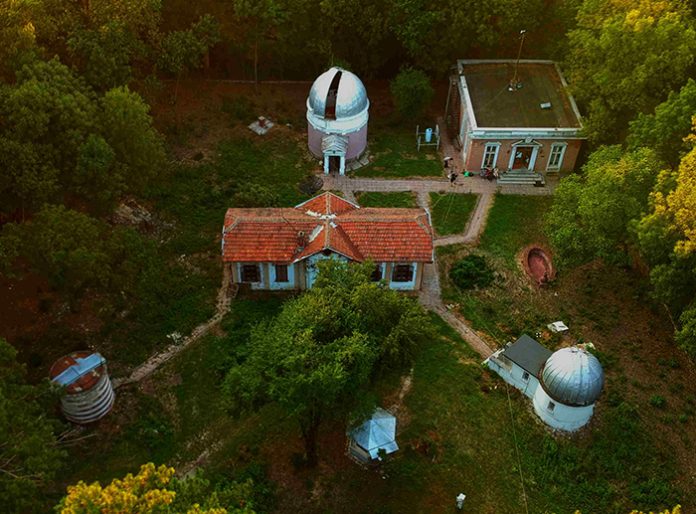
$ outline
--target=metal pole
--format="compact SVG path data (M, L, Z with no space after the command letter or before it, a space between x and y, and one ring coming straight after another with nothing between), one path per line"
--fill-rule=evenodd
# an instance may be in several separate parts
M522 29L520 32L520 45L519 45L517 57L515 65L514 74L513 78L510 84L510 88L517 88L518 67L521 55L523 44L525 39L526 29Z

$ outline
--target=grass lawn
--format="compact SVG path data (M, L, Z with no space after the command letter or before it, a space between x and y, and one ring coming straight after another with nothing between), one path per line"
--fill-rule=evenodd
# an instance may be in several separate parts
M478 197L476 194L463 194L449 193L445 194L437 193L430 193L430 206L433 224L435 228L436 233L441 236L460 233L463 232L475 207Z
M546 243L546 238L543 232L544 215L549 211L552 201L552 197L541 197L506 195L498 195L488 217L485 230L481 238L479 248L505 260L508 267L514 262L516 254L525 246L531 243Z
M375 124L369 128L368 139L372 160L371 164L354 172L356 177L378 177L391 178L443 176L442 165L440 157L433 147L425 147L418 151L416 147L415 129L380 125Z
M385 193L379 192L360 192L355 195L359 205L363 207L389 207L412 208L417 207L416 195L411 192L389 192Z
M582 512L623 512L632 508L655 509L696 497L694 483L680 477L693 472L694 464L680 455L691 452L696 442L696 434L692 426L696 412L696 387L686 369L691 369L684 354L676 350L672 341L672 327L662 310L650 300L644 279L628 270L609 268L597 262L573 269L560 269L557 281L544 288L538 288L526 277L516 258L521 248L533 242L545 243L542 218L551 200L544 198L498 196L479 247L474 249L462 245L438 248L444 300L458 305L461 313L477 329L489 334L501 344L527 332L553 350L562 343L561 337L550 333L545 327L550 321L563 320L571 327L570 341L594 343L604 367L607 383L590 428L569 440L548 438L540 448L523 454L523 469L532 471L533 481L528 488L542 489L548 494L573 499L550 507L530 508L530 512L572 512L572 506L582 507ZM482 290L460 291L449 280L447 272L456 261L472 251L484 257L497 274L494 284ZM533 436L521 431L518 435L521 447L534 447ZM665 408L655 406L654 396L665 398ZM574 491L568 485L575 480L578 484Z

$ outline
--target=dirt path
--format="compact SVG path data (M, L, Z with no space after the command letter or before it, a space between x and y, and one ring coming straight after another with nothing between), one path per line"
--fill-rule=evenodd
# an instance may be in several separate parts
M494 195L489 193L479 194L475 208L463 233L440 237L435 238L434 242L435 246L445 246L453 244L478 244L479 239L485 227L489 212L494 202Z
M189 335L179 342L169 346L163 351L152 356L142 364L134 369L128 377L121 378L117 378L112 381L114 389L126 385L139 382L151 374L162 365L178 354L190 345L209 333L212 328L218 324L229 311L232 298L230 285L230 277L227 268L223 268L223 274L222 283L217 295L216 308L214 316L204 323L196 327Z

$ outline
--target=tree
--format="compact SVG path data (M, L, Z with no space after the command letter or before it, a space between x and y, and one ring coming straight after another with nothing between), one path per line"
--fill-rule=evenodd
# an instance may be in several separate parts
M108 275L106 271L107 257L103 250L103 228L100 222L83 214L61 206L47 206L40 210L32 220L21 224L7 224L0 234L0 248L4 248L7 255L21 255L26 258L32 270L46 278L52 286L67 294L71 301L77 300L88 287L102 284Z
M639 113L651 112L659 102L666 98L667 94L684 83L696 53L696 31L686 3L667 0L659 2L644 0L633 2L622 0L584 0L578 15L578 27L568 33L570 52L566 64L572 91L586 112L585 129L592 143L617 142L624 135L629 122Z
M419 119L432 100L434 92L429 79L424 72L411 68L403 68L395 78L391 82L390 87L396 109L400 116L406 119Z
M696 112L696 81L689 79L679 92L671 92L667 100L656 107L653 114L647 114L639 113L638 117L630 123L629 135L626 142L629 149L644 147L652 148L660 158L672 165L678 165L680 158L690 149L691 144L685 141L691 130L692 118Z
M696 296L694 292L696 288L696 147L683 157L676 173L663 173L652 193L650 199L651 209L636 225L636 232L641 252L652 267L650 274L655 296L669 306L670 310L679 317L680 326L676 334L677 343L692 355L696 357ZM692 135L687 141L693 145L694 139Z
M0 496L4 510L8 512L27 512L39 507L41 488L51 481L59 467L64 456L64 452L58 448L54 431L58 423L47 416L49 408L42 400L51 398L46 387L26 384L24 368L16 362L16 350L0 337L0 435Z
M109 212L116 203L121 194L125 189L124 179L121 175L119 168L116 164L115 152L101 136L91 134L81 146L78 157L76 169L72 179L75 192L88 199L98 212Z
M257 88L259 77L258 73L259 51L259 46L262 41L274 37L273 33L278 26L282 22L284 15L283 4L277 0L233 0L233 5L236 18L241 22L242 26L246 27L248 32L245 32L245 39L252 44L253 50L254 84Z
M347 418L353 412L365 413L372 405L367 392L372 381L385 369L401 366L411 361L418 345L429 337L430 329L428 318L417 303L369 280L374 267L370 263L355 265L329 260L320 263L320 272L313 289L286 303L278 316L270 322L260 324L252 331L248 359L228 372L224 384L227 398L234 410L253 409L267 402L276 402L298 421L304 442L307 462L310 466L317 463L317 440L321 422L328 417Z
M203 57L207 54L209 48L220 40L220 32L218 23L211 15L205 15L200 18L190 29L170 32L163 39L161 43L161 50L158 61L158 65L162 70L176 75L176 83L174 97L174 103L176 103L179 82L182 74L190 70L201 66Z
M66 495L56 507L56 511L61 514L90 514L96 512L107 514L127 513L132 514L153 514L160 513L183 514L255 514L246 499L251 492L252 483L234 484L225 488L219 493L210 491L210 483L196 476L190 479L180 480L173 478L175 469L164 465L156 467L152 462L141 466L137 475L128 474L122 479L114 479L108 486L103 486L98 482L88 484L82 481L73 486L68 486Z
M103 139L114 152L116 172L119 176L113 179L112 186L118 187L122 184L125 191L138 192L155 177L162 173L165 161L165 153L162 137L153 126L153 121L149 113L150 108L138 94L129 90L127 86L109 90L100 101ZM109 194L113 196L119 194L117 190Z
M630 225L647 211L649 196L662 165L651 150L642 149L624 154L619 146L601 147L592 154L583 169L583 177L571 176L562 180L556 192L551 210L547 217L547 228L553 245L559 252L560 257L567 262L580 262L598 257L613 263L624 263L627 258L627 248L631 241L628 230Z

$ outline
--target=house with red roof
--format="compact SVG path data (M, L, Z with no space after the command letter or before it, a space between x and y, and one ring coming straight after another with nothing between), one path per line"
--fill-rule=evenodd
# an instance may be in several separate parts
M433 232L428 212L417 208L363 208L330 192L325 192L292 208L230 208L226 213L222 236L222 251L223 263L229 270L233 283L246 284L257 290L299 290L311 288L317 276L319 260L336 259L349 262L375 262L374 281L383 281L394 290L417 290L421 287L424 264L433 262Z

